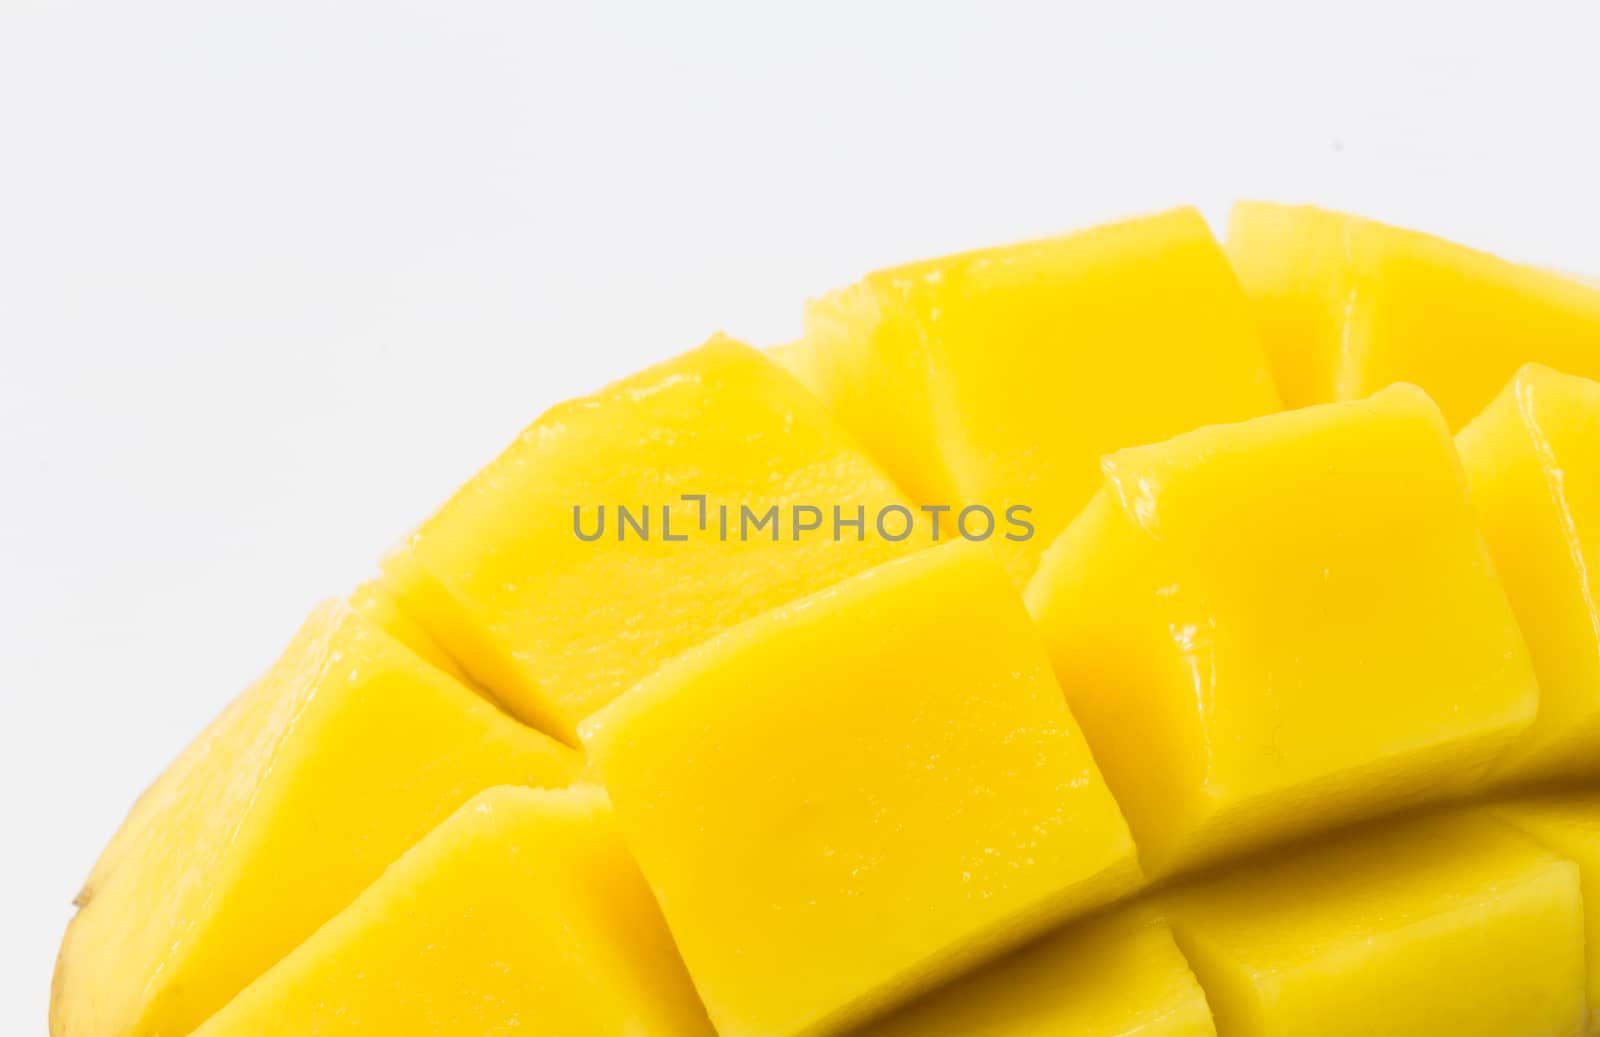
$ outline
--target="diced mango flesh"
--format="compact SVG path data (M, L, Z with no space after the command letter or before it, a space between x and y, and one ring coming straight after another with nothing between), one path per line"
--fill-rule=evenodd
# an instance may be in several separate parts
M1458 435L1457 440L1478 518L1529 647L1538 676L1541 694L1538 719L1507 765L1518 776L1600 775L1600 383L1530 365L1522 370L1486 410Z
M1011 583L983 546L960 543L930 548L736 627L648 679L584 725L584 738L616 805L621 826L657 896L696 983L723 1037L821 1034L873 1013L1006 944L1132 889L1137 877L1128 831L1074 723Z
M649 891L619 838L603 792L591 786L554 791L499 787L474 798L406 854L347 908L194 1033L196 1037L301 1037L308 1034L527 1034L596 1037L714 1037Z
M916 536L895 542L880 536L874 519L884 507L907 504L812 395L767 356L726 339L716 341L544 415L425 524L384 566L397 597L460 664L512 713L562 739L574 741L576 724L673 656L727 627L926 543ZM823 527L795 539L791 509L796 504L823 510ZM780 508L781 536L739 525L746 507L759 520L774 506ZM650 536L621 523L618 507L649 510ZM834 539L833 508L848 520L866 514L863 538L848 526ZM594 534L602 508L608 519L602 538L590 543L576 533ZM723 507L732 516L724 536Z
M1424 234L1311 207L1240 203L1230 217L1227 250L1256 309L1284 402L1287 406L1360 398L1396 381L1418 384L1435 399L1453 429L1458 429L1477 414L1524 363L1539 362L1576 375L1600 379L1600 290L1559 274L1510 262Z
M1553 852L1578 864L1585 908L1584 915L1589 953L1588 974L1589 1033L1600 1033L1600 791L1546 795L1516 800L1497 806L1494 811L1497 816L1526 832Z
M808 307L806 364L812 381L848 427L921 505L984 506L1002 519L1013 506L1028 507L1033 536L1021 540L993 539L1017 582L1025 582L1042 552L1097 488L1099 455L1113 449L1157 441L1204 424L1240 420L1278 410L1279 402L1247 302L1204 220L1189 208L1064 236L937 259L879 272ZM1003 525L1004 533L1024 537L1019 527Z
M384 577L317 611L274 670L226 709L141 798L90 874L56 968L51 1037L295 1037L313 1033L821 1037L861 1024L857 1037L1411 1036L1566 1037L1600 1032L1600 791L1600 726L1600 382L1600 291L1427 237L1318 209L1241 205L1224 254L1192 210L882 271L811 306L802 340L762 353L723 339L545 414L384 563ZM883 536L873 514L936 505L948 540L964 505L983 505L1001 525L989 547ZM1328 830L1465 793L1481 799L1352 831ZM828 512L859 510L862 535L827 535ZM789 536L795 506L815 506L822 532ZM1021 507L1035 537L1008 541L1006 510ZM580 535L605 510L604 536Z
M423 626L407 613L380 579L365 581L350 595L349 603L352 608L366 617L370 623L413 651L416 655L470 686L471 679L439 645Z
M137 806L94 877L63 945L52 1004L52 1032L59 1037L155 1037L188 1032L346 904L419 837L482 787L509 782L559 786L576 774L578 758L553 740L522 727L338 603L316 611L276 666L221 716Z
M1146 868L1158 875L1446 792L1476 778L1533 718L1538 691L1517 626L1476 527L1450 437L1432 404L1413 387L1395 387L1365 401L1327 405L1203 430L1106 458L1106 487L1049 551L1027 595L1075 714L1130 821Z
M1229 1037L1346 1037L1433 1034L1470 1037L1579 1037L1585 1024L1585 948L1578 868L1519 833L1484 816L1449 816L1421 819L1299 850L1285 857L1243 864L1216 879L1171 895L1167 910L1181 947L1205 991L1220 1033Z
M858 1037L1040 1037L1045 1034L1076 1037L1215 1037L1216 1031L1205 997L1166 925L1140 911L1125 911L1063 929L940 989L912 1005L861 1030Z

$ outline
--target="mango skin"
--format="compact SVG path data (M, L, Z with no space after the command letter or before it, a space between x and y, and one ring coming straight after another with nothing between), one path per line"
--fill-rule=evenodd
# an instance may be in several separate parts
M1538 362L1575 375L1600 379L1600 289L1564 275L1515 263L1422 233L1316 207L1244 202L1233 207L1227 234L1226 250L1255 309L1283 403L1291 407L1364 397L1392 383L1407 382L1421 386L1437 403L1453 431L1469 422L1526 362Z
M1027 539L993 541L1018 586L1025 585L1043 551L1096 490L1100 455L1115 449L1162 440L1202 425L1236 421L1277 411L1281 406L1248 301L1204 219L1194 209L1179 209L1056 237L928 260L882 271L807 306L805 343L785 354L859 441L920 505L985 506L999 516L1021 505L1035 532Z
M789 1037L837 1032L1028 936L1129 892L1140 882L1133 845L1004 570L982 545L954 543L912 554L733 628L655 674L582 725L584 740L613 799L624 834L655 894L721 1037Z
M582 1035L586 1037L714 1037L653 900L620 838L602 790L577 785L564 791L497 787L474 798L411 849L345 909L196 1031L194 1037L301 1037L308 1034Z
M383 562L387 585L401 604L467 672L514 716L571 744L576 742L576 725L664 662L729 626L929 543L919 532L897 542L881 537L873 519L884 507L909 504L812 395L772 359L740 343L722 338L543 415ZM801 537L720 538L718 508L787 508L796 504L867 514L865 536L846 530L836 542L832 527ZM620 539L613 508L652 508L653 537ZM612 517L602 541L586 542L574 533L574 508L583 508L587 530L602 506ZM665 541L658 508L671 505L674 542ZM708 524L699 526L699 506L680 497L705 494Z
M1600 776L1600 382L1562 374L1535 364L1524 367L1497 398L1456 437L1478 518L1529 648L1542 692L1537 720L1503 763L1504 781L1524 781Z
M519 725L337 601L316 610L274 667L221 715L139 802L97 865L62 945L52 992L50 1029L54 1037L155 1037L188 1033L355 896L408 846L481 788L510 781L561 786L577 775L578 756L554 741Z
M1474 788L1535 715L1539 693L1527 650L1474 518L1453 444L1436 407L1415 387L1396 386L1367 400L1327 405L1206 429L1109 456L1104 463L1106 486L1048 552L1026 595L1065 692L1132 827L1145 868L1153 875L1173 874L1328 827Z

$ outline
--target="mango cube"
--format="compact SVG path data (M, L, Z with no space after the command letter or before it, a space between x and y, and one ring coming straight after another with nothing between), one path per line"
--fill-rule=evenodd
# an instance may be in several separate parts
M1452 429L1459 429L1477 414L1525 362L1540 362L1577 375L1600 378L1600 290L1561 274L1516 264L1421 233L1314 207L1242 202L1233 209L1227 236L1227 251L1257 312L1283 402L1290 407L1362 397L1394 382L1411 382L1424 388L1438 403Z
M1280 409L1261 340L1240 285L1201 215L1182 209L1056 238L962 254L878 272L809 306L805 322L809 353L789 352L848 427L919 504L949 506L948 526L964 507L986 507L999 524L992 538L1017 582L1024 584L1050 540L1066 525L1098 487L1098 459L1110 450L1164 439L1204 424L1242 420ZM1008 517L1028 522L1032 535L1007 517L1013 506L1032 510Z
M526 729L343 606L335 602L315 611L275 667L223 713L137 805L92 877L63 944L52 999L52 1033L58 1037L152 1037L189 1032L360 893L400 853L477 792L500 783L563 785L579 770L578 755L539 733Z
M1503 824L1482 815L1427 817L1235 867L1212 880L1168 895L1166 907L1180 946L1204 989L1220 1033L1233 1037L1354 1037L1437 1034L1455 1037L1577 1037L1584 1032L1586 1010L1583 906L1577 867Z
M782 1037L830 1032L882 1010L967 964L1132 888L1139 878L1128 830L1070 714L1017 594L990 551L978 544L955 543L926 549L735 627L647 679L583 725L583 737L611 794L623 831L657 897L709 1012L723 1037Z
M1530 365L1522 370L1485 411L1458 435L1457 442L1479 520L1531 652L1541 691L1538 719L1508 763L1508 769L1524 777L1600 772L1600 383Z
M1215 1037L1216 1030L1204 995L1167 926L1140 909L1125 910L1063 929L938 990L909 1007L861 1030L858 1037L1038 1037L1045 1034L1075 1037Z
M1577 864L1586 908L1584 916L1589 949L1588 970L1589 1033L1600 1033L1600 793L1588 792L1554 794L1511 801L1494 807L1495 815L1521 829L1553 852Z
M563 740L575 741L575 725L666 660L733 624L930 542L907 524L917 518L887 478L863 455L817 399L765 354L723 338L545 414L426 523L383 567L397 598L465 669L513 714Z
M1475 521L1448 429L1425 395L1401 385L1366 400L1321 406L1200 431L1107 457L1104 488L1048 552L1026 595L1072 707L1131 825L1147 871L1164 874L1470 785L1533 719L1539 694L1527 652Z
M499 787L477 796L422 840L344 910L195 1032L195 1037L300 1037L311 1034L528 1034L594 1037L714 1037L648 889L620 840L603 792L591 786L554 791Z

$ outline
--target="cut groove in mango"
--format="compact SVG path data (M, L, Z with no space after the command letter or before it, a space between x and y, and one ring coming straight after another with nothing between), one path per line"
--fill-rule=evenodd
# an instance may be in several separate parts
M188 1033L375 880L396 857L477 791L496 784L565 785L578 771L577 755L537 732L522 727L338 602L315 611L275 667L225 712L138 805L86 890L86 902L67 931L52 1001L52 1031L61 1035Z
M1098 487L1098 458L1107 451L1161 440L1200 425L1240 420L1280 408L1263 347L1245 297L1205 221L1193 209L1182 209L1073 234L917 263L878 272L807 307L805 352L791 355L850 430L920 504L985 505L999 514L1016 505L1029 508L1035 535L1027 540L995 542L1016 582L1025 583L1040 554Z
M602 790L582 786L556 791L498 788L477 796L412 849L337 917L260 978L195 1033L195 1037L290 1037L329 1032L471 1034L523 1032L601 1037L712 1037L712 1032L647 888L617 834Z
M576 724L675 655L727 627L926 543L918 535L896 541L880 536L874 518L886 506L908 504L815 398L770 358L746 346L722 338L597 393L550 410L383 563L393 592L459 664L513 714L561 739L574 741ZM822 530L794 539L793 505L821 508ZM833 538L834 507L846 521L865 514L865 523ZM769 523L750 531L776 505L783 527L775 541ZM625 508L644 526L625 525L617 508ZM601 521L608 521L595 543L578 536L595 534Z
M1256 310L1283 402L1290 407L1365 396L1396 381L1417 384L1432 396L1454 430L1477 414L1523 364L1536 361L1575 375L1600 379L1600 289L1563 275L1514 263L1424 234L1313 207L1244 203L1235 206L1228 226L1227 251Z

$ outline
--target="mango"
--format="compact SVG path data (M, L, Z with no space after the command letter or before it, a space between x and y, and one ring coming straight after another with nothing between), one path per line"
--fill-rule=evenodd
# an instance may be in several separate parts
M561 785L578 772L577 754L516 723L340 603L330 603L313 613L280 660L212 725L137 805L93 874L58 958L50 1025L56 1037L150 1037L188 1033L356 896L399 854L476 792L500 783Z
M300 1037L311 1034L529 1034L595 1037L714 1037L652 898L620 839L602 790L577 786L556 791L503 787L479 794L419 842L348 906L196 1031L194 1037Z
M1241 202L1231 213L1226 248L1257 314L1283 403L1290 407L1363 397L1395 381L1418 384L1435 399L1453 430L1462 427L1488 403L1524 363L1537 362L1577 375L1600 379L1600 290L1564 275L1520 265L1424 234L1313 207Z
M370 623L413 651L418 656L471 687L471 679L444 651L421 624L408 615L380 579L364 581L349 597L349 603L352 608L366 617Z
M1002 524L992 541L1020 586L1030 576L1042 551L1095 492L1100 455L1118 448L1159 441L1204 424L1237 421L1280 409L1266 355L1245 296L1203 218L1190 208L1063 236L925 261L876 273L807 307L806 352L791 355L846 426L919 504L949 507L948 524L966 507L986 507ZM1029 524L1031 533L1005 520L1008 514Z
M1434 405L1415 387L1397 386L1366 400L1324 405L1196 432L1111 455L1104 461L1105 486L1047 553L1026 597L1047 643L1059 680L1131 825L1147 871L1165 874L1470 786L1534 719L1539 693L1528 653L1477 526L1450 434Z
M646 679L582 725L583 739L614 802L624 836L651 885L712 1019L722 1037L782 1037L829 1033L882 1011L959 969L1133 888L1139 879L1129 832L1075 724L1020 600L1000 565L983 545L957 542L901 558L732 628Z
M909 525L919 517L816 399L769 357L746 346L719 338L696 350L544 414L383 563L396 598L471 676L517 717L565 741L576 741L576 725L671 657L745 619L931 542Z
M1541 690L1538 719L1508 762L1508 771L1525 778L1600 774L1600 383L1531 365L1522 369L1499 396L1456 437L1478 518L1530 650Z
M1168 927L1145 910L1124 910L1065 928L944 987L894 1015L862 1029L856 1037L1037 1037L1044 1034L1076 1037L1215 1037L1216 1031L1206 999Z
M1180 946L1204 989L1221 1034L1234 1037L1364 1037L1371 1035L1449 1035L1453 1037L1579 1037L1586 1023L1584 922L1578 868L1507 826L1481 815L1449 815L1408 821L1236 867L1216 878L1169 895L1166 907Z
M1577 864L1586 908L1584 916L1588 949L1588 994L1589 1014L1588 1033L1600 1033L1600 792L1585 791L1554 794L1512 800L1494 807L1494 814L1527 833L1556 854Z
M802 338L761 352L723 338L543 414L382 562L382 576L316 611L272 670L225 709L140 798L88 876L56 966L51 1037L308 1037L312 1035L614 1037L1571 1037L1600 1030L1600 380L1600 291L1570 276L1518 266L1427 236L1324 210L1245 203L1234 212L1225 253L1193 209L883 270L809 305Z

